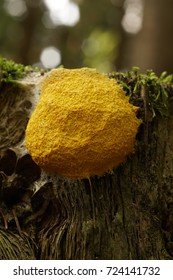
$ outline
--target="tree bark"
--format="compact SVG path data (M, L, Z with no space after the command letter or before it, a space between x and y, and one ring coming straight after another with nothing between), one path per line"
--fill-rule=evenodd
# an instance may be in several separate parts
M42 249L41 258L77 259L173 259L172 249L171 229L172 221L172 162L173 152L171 127L173 126L173 120L156 120L150 125L149 130L148 143L139 143L138 151L125 163L119 167L111 174L107 174L100 178L95 177L90 179L77 182L66 182L56 183L56 199L53 204L49 206L51 210L47 220L42 223L39 235L40 246ZM57 244L52 255L49 255L54 242ZM52 225L50 220L54 221ZM143 135L144 139L144 133L140 131Z
M28 186L27 190L18 203L9 206L4 203L4 197L1 195L0 206L2 214L0 218L0 243L4 244L3 239L7 240L5 244L0 248L0 259L64 259L68 260L105 259L115 260L136 259L140 260L149 259L173 259L173 231L172 227L173 217L173 191L172 187L173 177L173 146L172 142L173 136L173 111L170 97L169 102L169 117L164 118L157 114L155 118L151 119L144 118L136 139L136 145L134 153L128 157L127 161L111 172L101 177L96 176L86 180L71 180L40 171L42 175ZM8 115L14 113L13 121L18 117L21 111L20 119L28 119L36 105L34 95L38 100L40 82L43 75L33 73L32 75L19 82L17 88L10 85L1 86L0 96L1 100L1 116L5 122L1 122L0 130L8 132L1 134L1 174L7 164L2 161L3 155L9 147L16 153L18 160L27 154L23 134L17 133L26 129L26 122L11 122ZM4 186L8 187L8 180L1 179L1 194ZM12 210L14 210L18 219L21 231L17 227ZM33 165L29 170L29 178L33 176ZM8 223L8 229L3 228L5 218ZM13 132L8 139L9 130ZM15 169L13 174L17 174ZM15 183L11 186L14 188Z

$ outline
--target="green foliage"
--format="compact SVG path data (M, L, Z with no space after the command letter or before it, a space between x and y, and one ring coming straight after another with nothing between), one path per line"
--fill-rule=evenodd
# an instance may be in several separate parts
M18 1L19 9L21 13L16 10L16 13L12 11L10 1L5 0L1 0L0 3L1 18L0 31L1 53L2 57L8 57L25 65L41 65L40 57L47 44L56 48L60 51L61 59L61 63L67 68L93 67L100 71L105 72L112 71L114 68L114 64L119 52L119 46L121 39L121 19L123 11L123 8L121 4L113 3L117 1L98 0L96 1L89 0L85 1L77 0L71 0L70 2L75 2L78 6L80 10L80 20L77 24L70 26L61 23L61 21L56 25L49 15L49 11L43 0L34 1L34 8L33 5L33 0ZM20 5L26 9L23 15L22 13L23 8L20 9ZM88 54L88 49L85 51L86 44L89 49L90 54ZM93 57L91 52L96 54ZM17 33L17 37L13 35Z
M98 28L94 28L93 30L88 37L84 40L82 48L83 52L83 64L88 67L95 68L99 71L102 72L108 72L113 67L112 62L115 58L117 55L117 48L120 39L118 34L114 31L106 30Z
M134 105L141 107L143 103L148 109L152 115L152 119L158 114L163 117L167 117L169 115L168 110L168 99L169 95L173 94L173 75L168 75L164 72L158 77L152 70L148 70L145 74L139 74L139 67L134 67L126 73L114 73L109 76L115 78L119 82Z

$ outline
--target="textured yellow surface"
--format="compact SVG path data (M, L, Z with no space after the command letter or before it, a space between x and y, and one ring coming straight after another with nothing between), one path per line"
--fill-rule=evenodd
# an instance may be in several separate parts
M107 171L117 166L124 161L129 153L133 152L134 146L135 138L140 122L136 116L137 108L131 105L120 86L113 80L109 79L106 75L99 73L94 69L85 68L69 70L61 68L52 70L44 79L42 83L41 96L37 106L29 121L26 131L26 142L27 148L33 159L39 166L48 171L72 178L87 178L94 175L102 175Z

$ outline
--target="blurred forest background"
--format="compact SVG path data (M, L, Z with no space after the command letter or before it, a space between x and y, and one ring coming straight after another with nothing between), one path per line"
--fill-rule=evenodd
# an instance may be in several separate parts
M76 68L85 66L89 67L93 67L102 72L119 71L124 71L129 69L133 66L139 66L142 73L148 69L152 69L158 74L165 70L169 73L173 73L173 0L162 0L0 0L0 55L7 58L26 65L31 65L48 68L53 68L62 65L67 68Z

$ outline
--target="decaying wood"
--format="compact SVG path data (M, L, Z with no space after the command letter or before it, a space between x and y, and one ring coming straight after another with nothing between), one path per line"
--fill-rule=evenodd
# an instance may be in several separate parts
M127 161L115 170L102 176L83 180L69 180L56 175L48 174L42 171L38 178L28 186L18 202L14 204L6 205L1 194L0 208L4 216L0 216L0 259L112 259L173 259L173 174L173 112L170 105L170 117L166 118L157 117L150 122L145 122L141 125L138 135L134 154L128 157ZM29 118L37 103L39 96L39 84L43 76L33 73L15 87L11 85L7 85L1 88L0 97L0 139L1 159L8 148L14 150L18 159L27 154L24 139L25 129ZM12 213L15 209L22 232L19 233ZM4 226L4 217L8 223L8 230ZM29 174L27 178L32 177L32 168ZM1 185L6 183L1 177ZM7 183L3 187L9 187ZM19 179L18 185L22 183Z

